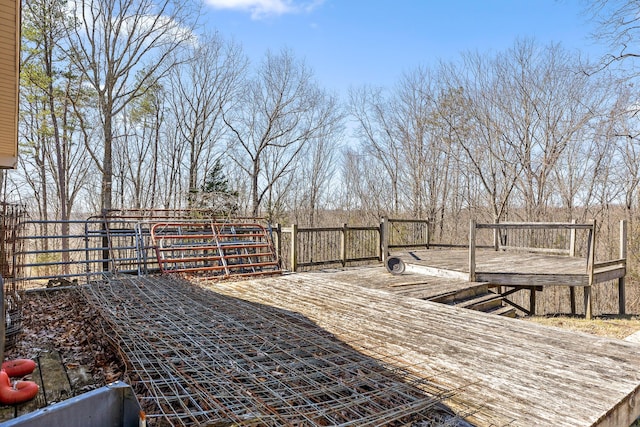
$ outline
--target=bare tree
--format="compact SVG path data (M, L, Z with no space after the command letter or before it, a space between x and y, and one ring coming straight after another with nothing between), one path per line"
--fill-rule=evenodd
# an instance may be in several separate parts
M441 83L441 79L432 71L423 67L418 67L412 71L404 74L394 91L390 110L395 138L400 144L399 152L401 180L407 190L406 194L409 205L404 207L418 218L428 217L432 233L436 227L442 232L444 215L453 177L452 134L460 125L457 119L459 108L439 108L448 95L446 90Z
M379 221L381 217L393 211L393 197L389 197L389 187L382 182L386 172L385 166L373 158L362 148L347 147L342 151L341 174L342 186L341 184L341 205L347 213L347 219L349 223L360 224L369 224Z
M333 178L336 172L337 162L337 156L340 151L339 140L340 142L341 131L332 127L321 134L323 135L310 147L305 156L304 163L300 169L302 176L307 177L302 182L301 190L303 195L302 200L307 212L307 223L311 226L315 226L319 212L323 206L323 199L331 193L330 187L333 182L337 182Z
M127 204L135 208L151 208L156 207L158 185L159 147L161 143L161 131L165 118L164 89L157 84L156 87L147 91L145 95L132 102L123 117L124 143L116 160L119 161L123 176L131 187L131 200ZM127 190L123 187L119 190L123 193Z
M201 38L199 43L178 54L184 57L181 66L173 68L169 74L168 83L171 89L168 95L169 110L177 124L180 139L187 146L184 155L189 157L183 161L188 165L188 202L190 206L193 198L202 186L206 175L213 168L215 161L225 152L224 135L227 129L222 120L222 112L230 108L238 92L247 64L246 58L237 44L223 40L218 34L211 34Z
M606 44L610 52L604 55L598 67L589 67L588 70L601 70L609 67L616 63L622 64L628 60L632 61L640 57L640 51L636 49L637 42L640 38L640 4L633 0L593 0L587 3L586 13L599 26L592 36L595 40Z
M88 172L88 163L85 150L78 137L80 122L74 109L87 95L82 79L67 70L69 64L61 54L59 45L64 36L65 11L63 2L48 0L35 0L26 4L23 15L24 30L23 45L22 83L23 89L22 138L32 151L33 159L21 161L28 182L32 184L35 194L39 194L41 219L49 219L49 210L53 211L62 222L59 233L63 236L69 235L69 220L76 197L84 185ZM66 263L69 259L67 238L62 238L62 261ZM35 162L37 180L31 177L32 170L27 164ZM68 271L68 264L64 263L64 272Z
M118 137L117 118L129 103L141 96L168 72L175 64L175 56L171 53L195 41L191 31L196 13L189 2L173 0L84 0L70 3L70 10L73 20L67 27L68 42L65 47L75 69L92 87L96 94L97 107L100 114L102 133L102 156L96 146L88 147L102 175L101 192L101 204L104 211L112 208L113 148L114 140Z
M527 220L538 220L545 217L553 192L553 172L570 144L580 142L581 132L602 110L603 94L587 75L577 72L582 67L571 54L556 44L542 48L532 41L517 41L514 47L498 57L493 64L501 95L497 109L504 120L500 135L516 154L521 170L518 188L523 199Z
M224 121L232 132L229 154L250 180L251 213L255 216L259 215L265 196L271 194L279 180L284 179L291 173L296 161L307 145L315 142L327 128L327 124L340 119L333 98L320 89L313 80L312 74L303 61L297 60L291 52L284 50L277 54L267 53L254 79L248 81L239 106L224 113Z
M389 189L391 198L393 202L390 211L394 214L398 214L400 210L400 182L401 160L399 154L401 149L391 116L390 100L386 98L382 89L364 86L364 87L349 90L349 111L356 124L355 136L359 139L363 149L381 164L384 168L385 174L381 176L384 186Z
M456 143L460 148L462 164L474 178L469 178L471 186L468 191L467 198L470 205L475 207L482 200L481 210L489 209L494 223L503 220L510 202L520 171L513 147L503 138L502 129L509 125L503 122L504 117L500 112L499 106L502 97L507 96L497 84L490 60L478 54L463 54L464 70L451 66L443 70L442 77L447 80L448 94L441 101L440 108L444 110L440 117L451 129ZM463 112L460 120L454 123L450 120L451 114L445 111L457 108ZM468 193L480 191L483 196L480 200Z

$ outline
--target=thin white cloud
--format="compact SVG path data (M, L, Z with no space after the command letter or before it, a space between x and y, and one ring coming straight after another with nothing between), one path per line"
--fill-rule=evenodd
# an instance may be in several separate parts
M223 9L241 11L246 12L251 14L252 19L261 19L269 16L305 12L310 12L324 2L324 0L304 0L300 1L292 0L206 0L207 4L217 9Z

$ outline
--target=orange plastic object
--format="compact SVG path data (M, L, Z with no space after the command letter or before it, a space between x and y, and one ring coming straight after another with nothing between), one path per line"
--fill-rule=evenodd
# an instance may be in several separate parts
M39 390L39 386L35 382L29 381L18 381L12 386L8 375L3 369L0 373L0 403L6 405L14 405L25 402L34 398L37 394Z
M2 363L2 370L6 372L9 377L21 377L29 374L33 372L36 366L36 364L33 360L29 359L16 359L14 360L6 361Z

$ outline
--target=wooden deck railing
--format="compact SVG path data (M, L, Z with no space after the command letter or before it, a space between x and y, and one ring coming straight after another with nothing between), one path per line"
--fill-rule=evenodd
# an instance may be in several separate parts
M477 231L484 229L493 230L494 250L520 250L534 252L565 255L573 257L580 255L577 249L576 231L586 230L586 245L583 255L586 259L586 275L588 280L584 290L585 315L587 319L591 318L591 288L595 284L618 279L619 301L619 313L624 315L626 302L624 281L626 273L627 253L627 228L626 221L622 220L620 226L619 259L600 262L595 262L596 246L596 220L586 224L568 223L509 223L487 224L477 223L472 220L470 224L469 247L469 281L476 281L476 265ZM550 240L544 238L525 241L526 244L514 245L507 245L509 232L520 232L524 230L531 231L562 231L569 234L568 238L559 240L566 246L558 247L556 242L556 247L551 247ZM575 288L570 286L572 311L575 314ZM560 234L553 234L557 238ZM533 240L537 244L532 244Z
M291 271L296 271L300 268L328 266L371 261L385 261L390 250L405 248L427 248L444 245L431 242L429 230L429 221L422 219L395 219L383 217L379 225L369 226L351 226L344 224L340 227L326 227L304 228L294 224L288 227L277 225L275 229L275 239L277 250L284 267Z
M348 263L373 261L381 260L380 249L380 226L363 227L344 224L340 227L304 228L294 224L288 227L276 226L275 233L276 248L284 268L296 272L299 268L338 265L346 266Z

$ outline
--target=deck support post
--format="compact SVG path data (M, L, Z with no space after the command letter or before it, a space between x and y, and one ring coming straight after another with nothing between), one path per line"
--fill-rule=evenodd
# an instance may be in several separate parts
M595 218L589 231L589 239L587 263L588 285L584 287L584 306L585 318L590 321L592 317L592 297L591 293L594 282L595 253L596 251L596 221Z
M537 287L533 286L529 288L530 292L529 299L529 309L530 313L528 313L532 316L535 316L536 312L536 288Z
M574 315L576 314L576 298L575 287L573 286L569 286L570 298L570 306L571 314Z
M627 220L620 220L620 227L619 258L625 260L625 264L626 266L627 250ZM626 314L626 306L625 283L625 276L618 279L619 308L619 314Z
M472 219L470 222L469 237L469 282L476 282L476 271L475 273L476 265L476 221Z
M591 293L592 287L590 286L585 286L584 289L584 299L585 315L585 319L587 320L591 320L592 316L592 297Z

